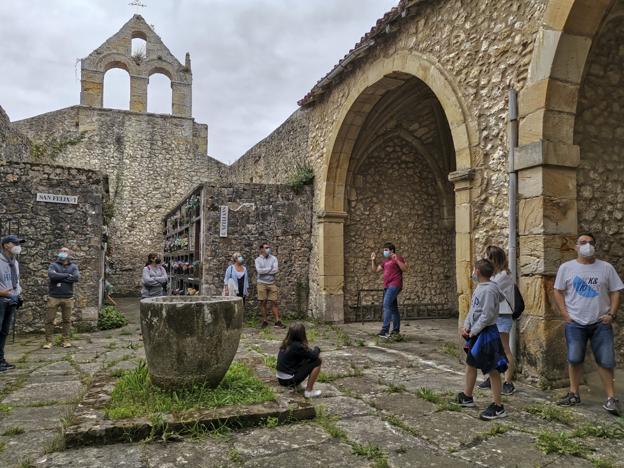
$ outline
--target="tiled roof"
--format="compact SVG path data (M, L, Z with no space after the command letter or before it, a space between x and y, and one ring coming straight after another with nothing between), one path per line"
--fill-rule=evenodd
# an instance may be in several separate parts
M340 61L333 68L333 69L317 82L314 86L302 99L298 101L298 106L304 106L309 105L319 98L345 70L347 65L367 54L369 50L375 43L375 38L381 34L387 34L393 32L392 25L406 16L409 8L417 4L432 1L430 0L400 0L398 4L376 21L376 23Z

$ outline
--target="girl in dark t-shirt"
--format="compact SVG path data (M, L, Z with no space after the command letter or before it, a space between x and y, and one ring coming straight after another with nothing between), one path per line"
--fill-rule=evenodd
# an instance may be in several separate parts
M280 348L277 359L276 375L280 386L297 387L307 378L307 384L303 395L307 398L319 397L321 394L321 390L312 390L320 372L321 360L319 356L321 348L315 347L311 350L308 344L304 325L298 323L290 326L286 336Z

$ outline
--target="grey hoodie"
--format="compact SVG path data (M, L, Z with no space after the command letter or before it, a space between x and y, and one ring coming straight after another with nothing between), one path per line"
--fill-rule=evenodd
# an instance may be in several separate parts
M0 290L5 290L7 289L12 290L11 292L17 295L21 294L22 290L19 281L19 266L17 261L13 258L9 258L2 253L0 253ZM16 288L13 291L13 287L11 277L11 271L10 262L14 262L17 274L18 280ZM8 300L8 298L4 297L0 297L0 300Z
M483 283L479 283L472 295L470 310L464 322L464 328L470 330L471 335L475 336L482 331L485 327L496 324L499 313L499 304L505 298L496 283L490 281Z

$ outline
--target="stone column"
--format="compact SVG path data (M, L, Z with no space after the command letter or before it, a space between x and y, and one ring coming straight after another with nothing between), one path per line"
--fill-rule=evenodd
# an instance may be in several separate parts
M455 186L455 222L456 244L456 281L458 298L459 324L462 324L469 310L472 291L471 277L471 273L473 265L472 244L471 233L472 233L471 198L471 188L474 175L474 170L470 169L462 169L449 174L448 178Z
M103 87L104 73L98 71L85 69L83 68L81 72L81 82L80 105L100 108L103 106Z
M347 213L343 212L331 212L323 211L318 215L319 231L319 291L320 295L317 301L317 319L325 322L336 323L344 323L344 295L343 291L344 283L344 223Z
M520 288L526 304L526 309L520 322L521 337L520 352L524 372L533 375L539 375L541 386L564 383L567 378L567 365L563 326L553 295L554 278L561 263L575 256L574 247L577 231L576 178L576 168L580 161L579 146L542 140L522 146L516 150L515 167L518 171L519 209L519 258Z
M192 89L191 84L181 82L173 81L171 82L172 92L172 115L184 117L192 117Z
M130 76L130 101L129 110L136 112L147 112L147 103L148 95L147 97L148 83L149 79L147 77L137 76Z

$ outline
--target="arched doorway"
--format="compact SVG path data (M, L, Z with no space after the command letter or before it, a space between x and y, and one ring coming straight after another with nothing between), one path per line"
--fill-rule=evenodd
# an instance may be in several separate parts
M344 231L345 273L345 322L376 317L377 308L356 308L358 303L381 302L381 292L372 290L380 288L380 277L370 272L369 252L375 251L380 254L383 243L389 241L396 245L399 253L406 258L410 269L405 278L400 301L404 306L402 312L412 316L424 313L446 315L456 313L454 201L453 186L447 175L455 169L455 159L449 127L440 104L431 90L418 78L409 78L401 85L387 92L371 110L360 131L350 160L346 183L346 214Z
M422 188L420 194L430 200L437 196L436 213L426 215L436 219L441 230L444 225L454 233L454 266L440 273L441 278L454 270L455 281L449 277L448 284L456 283L455 304L461 315L467 312L471 293L470 276L472 257L470 192L472 176L472 154L477 151L477 131L448 76L433 60L415 53L400 53L370 64L350 92L337 117L324 163L324 172L320 189L320 209L318 214L319 258L318 272L319 282L315 312L322 320L339 322L345 319L345 301L352 301L353 285L345 286L345 265L353 278L356 269L367 267L370 250L358 253L358 258L364 257L362 266L353 266L350 259L345 261L345 230L350 237L364 221L357 205L357 191L358 177L376 177L374 170L366 169L366 161L383 161L383 132L396 143L390 151L399 164L412 165L411 170L415 173L419 161L425 169L419 168L417 175L436 187ZM416 124L426 126L427 118L435 121L432 135L419 134ZM414 95L413 106L399 106L402 97ZM455 183L455 197L449 192L448 183L444 178ZM393 131L384 125L391 121L401 123ZM425 140L433 137L438 143L429 149ZM349 218L349 204L354 202L353 217ZM404 163L400 162L403 149L407 151ZM429 105L428 117L418 114L424 112ZM420 102L417 97L419 92L425 102ZM368 126L373 129L372 133L363 129ZM383 215L379 215L379 222L383 224ZM383 239L376 239L377 247ZM355 187L355 194L348 192ZM378 143L369 142L370 137ZM453 264L452 256L448 261Z

